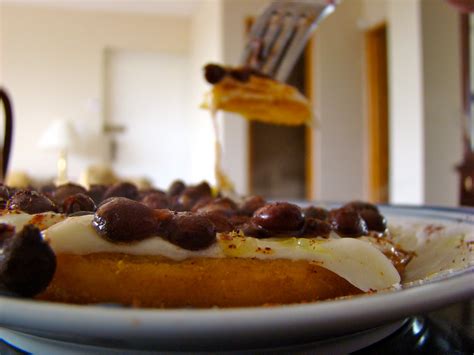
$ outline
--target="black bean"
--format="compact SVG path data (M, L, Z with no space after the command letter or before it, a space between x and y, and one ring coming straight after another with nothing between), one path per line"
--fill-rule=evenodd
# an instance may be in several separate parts
M244 215L236 214L229 217L228 217L231 224L237 229L238 229L245 224L249 222L250 222L251 217Z
M142 240L156 234L159 227L159 223L155 218L154 210L141 203L122 197L114 197L99 206L94 216L92 224L96 231L102 236L112 241L119 242L124 242Z
M154 188L147 188L149 189L139 190L139 194L138 201L142 201L146 196L154 194L165 196L167 196L165 192L162 190Z
M361 210L359 213L362 218L366 223L368 228L368 230L382 233L386 231L387 227L387 222L384 216L382 215L377 211L370 209L364 209L366 210Z
M54 202L55 202L57 206L62 206L64 202L64 200L70 196L80 193L87 194L87 192L85 188L79 185L72 183L68 183L56 187L56 188L52 193L52 198Z
M329 221L334 231L342 237L357 237L368 234L368 230L366 222L363 220L358 212L350 208L341 208L339 209L331 210L329 214Z
M88 194L92 199L96 205L100 204L103 200L103 197L105 193L108 188L106 185L96 184L94 184L89 187Z
M222 213L218 212L203 212L205 213L198 212L198 214L203 216L207 218L213 223L217 233L229 232L235 229L229 218L223 215Z
M167 193L170 196L177 196L183 192L186 187L185 183L181 180L176 180L172 182L172 183L169 187Z
M122 197L127 198L133 200L138 200L139 196L139 192L137 187L133 184L128 182L122 182L113 185L108 188L104 194L103 199L107 199L111 197Z
M313 218L318 219L324 221L328 219L329 212L325 209L320 207L310 206L303 209L303 213L306 219L307 218Z
M212 195L212 191L211 187L206 181L202 181L202 182L194 186L195 191L201 196L210 196Z
M285 202L275 202L266 205L257 210L252 217L252 222L270 231L291 231L298 230L304 225L304 218L301 209L296 205Z
M0 263L0 284L8 290L22 296L31 297L43 291L48 286L52 279L56 269L56 258L54 253L47 242L43 240L40 230L32 225L26 225L21 232L10 238L5 241L3 251L3 257Z
M315 218L307 218L306 217L304 226L301 234L304 236L309 237L328 237L331 231L331 226L328 222Z
M93 200L87 195L83 193L78 193L68 197L64 200L62 208L62 212L68 215L79 212L93 212L96 210L96 206Z
M357 211L366 210L373 210L377 212L379 212L378 207L375 205L367 202L359 201L352 201L341 207L344 208L351 208Z
M210 199L207 203L203 204L197 204L193 207L192 211L203 213L220 213L223 215L229 216L235 214L236 210L237 210L237 206L235 202L228 198L218 198L216 199Z
M241 213L248 216L252 216L255 211L260 208L264 206L266 203L265 199L261 196L249 196L244 200L240 206L239 211Z
M10 210L19 210L30 214L34 214L46 212L51 211L56 212L58 211L57 207L54 202L42 194L35 191L25 190L18 191L8 200L6 208Z
M250 221L246 223L245 223L239 227L239 230L246 236L257 238L268 238L272 236L271 232L264 228L258 225L257 225L251 221Z
M172 225L172 220L173 218L176 213L168 209L157 209L153 210L154 217L157 224L157 228L156 235L162 237L166 238L170 233Z
M177 199L177 205L182 207L179 209L190 211L198 201L204 198L210 198L212 194L210 186L205 182L202 183L195 186L191 186L186 188Z
M50 183L40 187L39 192L43 194L49 198L52 199L55 191L56 189L56 185L52 183Z
M15 227L12 225L11 225L4 223L0 223L0 248L2 248L5 241L9 239L15 235Z
M8 200L9 199L11 195L11 191L10 190L6 185L0 184L0 199L4 200Z
M153 209L164 209L169 207L169 203L168 198L164 193L157 192L153 192L148 194L142 198L141 202L147 206Z
M181 213L174 216L170 225L170 232L167 238L171 243L188 250L199 250L207 248L216 241L216 228L210 219L200 215L187 213Z
M243 82L247 82L250 80L251 74L251 70L247 68L235 68L237 69L232 69L229 74L231 77L238 81Z
M227 72L225 68L219 65L215 64L207 64L204 68L204 76L208 83L213 84L213 85L218 83L219 82L226 76Z

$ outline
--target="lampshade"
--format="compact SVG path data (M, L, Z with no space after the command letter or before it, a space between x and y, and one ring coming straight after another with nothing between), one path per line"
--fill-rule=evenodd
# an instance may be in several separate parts
M77 134L71 122L65 119L56 119L49 124L43 133L40 139L39 143L39 147L43 149L60 151L58 150L69 150L75 146L77 139Z

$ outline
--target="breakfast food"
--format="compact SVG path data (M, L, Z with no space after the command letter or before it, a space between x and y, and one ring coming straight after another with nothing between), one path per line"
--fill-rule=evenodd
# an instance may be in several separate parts
M271 305L308 302L383 291L415 283L458 268L469 267L473 260L472 244L474 236L454 227L449 233L443 226L429 224L409 230L402 223L387 230L387 222L376 206L361 202L352 202L332 210L314 206L302 208L287 202L268 202L258 195L235 201L219 195L205 182L190 186L176 180L166 192L156 189L138 190L133 184L123 183L86 189L74 184L41 189L45 194L11 190L3 204L8 208L1 217L25 214L34 219L46 213L54 213L62 218L42 231L28 222L16 225L0 222L0 243L3 257L0 261L0 289L16 295L44 300L84 304L95 303L114 303L142 307L230 307ZM51 208L56 212L41 210L40 206ZM46 194L52 203L45 203Z
M254 70L247 68L228 68L214 64L209 64L204 68L206 80L212 85L211 91L207 94L202 107L213 111L220 110L237 113L248 119L261 121L266 123L292 125L311 124L313 116L310 102L296 88L268 77Z
M219 137L219 130L216 118L216 114L219 110L236 113L249 120L260 121L265 123L281 125L311 125L313 121L313 115L310 101L293 86L275 80L253 69L245 67L234 68L213 64L209 64L204 67L204 76L207 82L213 86L206 95L201 107L210 110L213 124L215 139L215 175L217 188L221 191L233 193L234 186L231 180L224 172L222 168L222 149Z
M76 204L76 210L64 219L43 231L44 239L55 253L57 266L53 279L45 291L38 295L38 299L76 303L96 303L111 302L144 307L230 307L307 302L382 290L398 285L400 281L400 274L410 257L382 238L387 224L375 206L359 203L353 203L331 211L316 207L301 208L287 202L267 203L262 197L254 196L237 202L227 198L215 196L207 183L189 186L177 180L166 192L158 190L139 191L130 184L122 183L104 189L101 198L96 196L98 207L95 212L89 211L88 204ZM53 190L50 196L63 197L63 206L60 210L64 216L67 197ZM59 189L77 193L76 186Z
M33 225L42 230L43 230L54 224L63 220L64 216L58 213L58 210L54 202L44 195L35 191L25 190L19 190L19 191L8 193L3 197L3 203L4 209L0 211L0 224L4 224L14 226L18 231L27 225ZM8 188L1 186L4 190Z
M400 273L411 256L397 249L383 237L387 223L375 206L357 202L330 211L312 206L303 209L287 202L268 203L258 195L237 201L217 195L207 182L189 186L176 180L166 192L157 189L139 190L131 183L92 187L87 190L75 184L44 188L42 193L28 190L10 191L5 194L5 209L0 219L3 231L1 240L23 247L9 248L10 260L20 260L19 255L36 255L46 271L32 291L22 283L17 287L10 281L20 278L9 268L0 266L0 281L16 294L32 296L39 293L38 299L76 303L96 303L111 302L144 307L230 307L307 302L383 290L400 284ZM25 233L38 241L39 229L31 225L41 217L49 216L48 225L35 225L43 229L41 243L19 243Z

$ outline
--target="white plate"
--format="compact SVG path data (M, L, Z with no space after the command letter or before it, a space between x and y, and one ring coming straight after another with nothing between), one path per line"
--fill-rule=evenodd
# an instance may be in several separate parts
M96 306L79 306L0 297L0 324L4 329L3 335L9 334L10 338L23 334L33 335L45 339L104 347L169 351L193 351L258 349L291 346L338 337L384 325L381 329L397 329L405 317L433 310L446 305L474 297L474 270L472 266L419 285L393 292L316 303L262 308L218 309L147 310ZM399 207L383 207L382 212L389 218L402 218L409 224L430 224L434 222L458 229L462 228L468 233L474 233L474 209L454 209ZM395 322L391 327L386 324Z

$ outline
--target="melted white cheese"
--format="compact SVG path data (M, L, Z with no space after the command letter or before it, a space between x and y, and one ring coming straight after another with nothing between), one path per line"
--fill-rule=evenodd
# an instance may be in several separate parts
M151 237L142 241L130 243L116 243L108 241L97 234L91 224L92 215L72 217L49 228L44 232L44 236L56 253L66 253L82 255L103 252L143 255L162 256L175 260L198 257L224 258L229 257L270 259L310 260L339 275L363 291L386 289L399 283L400 276L388 258L380 251L369 243L358 239L348 238L315 239L297 238L281 238L259 239L231 234L218 234L216 243L204 250L198 251L189 251L172 244L160 237Z
M0 223L8 224L14 226L16 231L20 231L27 224L32 224L39 228L39 229L43 230L65 219L65 216L57 213L52 212L48 212L36 214L32 215L24 212L18 211L4 211L0 216Z

